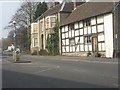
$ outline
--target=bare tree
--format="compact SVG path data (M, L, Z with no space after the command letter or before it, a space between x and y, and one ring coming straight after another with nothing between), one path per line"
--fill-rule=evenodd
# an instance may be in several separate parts
M8 26L7 26L3 29L7 29L11 31L8 36L9 41L12 41L8 43L13 43L13 31L14 27L13 25L13 21L16 21L16 27L17 33L16 31L17 36L16 34L17 43L22 45L23 46L27 48L25 49L29 49L30 47L30 26L33 21L33 20L35 13L38 3L39 2L33 2L29 0L26 0L26 2L23 2L21 6L18 9L11 19ZM24 46L23 44L24 42Z
M29 27L32 22L33 22L33 18L38 4L38 2L33 2L29 0L26 1L25 3L24 1L20 7L13 16L10 22L8 23L10 24L3 29L13 29L12 21L16 21L16 26L17 28L24 27Z

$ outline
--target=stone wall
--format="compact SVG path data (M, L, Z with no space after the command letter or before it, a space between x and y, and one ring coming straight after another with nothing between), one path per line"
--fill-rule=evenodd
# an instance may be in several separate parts
M31 49L31 55L33 52L37 52L38 55L39 48L38 47L34 47L32 48Z
M76 52L74 53L62 53L62 55L67 56L87 56L88 54L88 52ZM99 52L101 55L101 57L105 57L105 55L106 57L105 52ZM94 55L91 51L91 55L89 56L94 56Z

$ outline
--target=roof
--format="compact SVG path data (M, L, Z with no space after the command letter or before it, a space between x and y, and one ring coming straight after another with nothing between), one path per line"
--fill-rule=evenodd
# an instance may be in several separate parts
M45 12L42 14L40 18L41 18L51 15L58 13L60 11L62 4L59 4L55 6L54 7L49 9Z
M46 11L39 17L34 21L36 21L41 18L54 14L59 12L61 8L62 4L59 4L51 8Z
M63 19L63 23L62 21L60 26L66 25L71 23L75 22L88 18L102 14L110 12L112 12L112 11L114 4L113 2L89 2L85 3L81 5L78 6L64 21Z
M41 18L49 16L60 12L70 12L71 13L74 8L74 6L73 2L66 2L63 6L63 3L57 5L51 8L46 11L39 17L34 21L37 21L38 19L42 19ZM78 5L82 4L83 3L78 3Z
M69 4L64 2L63 1L60 12L64 12L62 11L67 12L71 12L72 11L74 7L72 2L69 2Z

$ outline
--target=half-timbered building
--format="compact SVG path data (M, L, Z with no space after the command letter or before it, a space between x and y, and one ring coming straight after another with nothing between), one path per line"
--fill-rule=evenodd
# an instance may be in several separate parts
M82 56L93 55L93 56L99 53L102 57L108 57L112 58L113 56L115 44L114 44L116 36L114 33L115 32L114 25L114 12L113 14L114 3L112 2L88 2L79 6L62 22L60 27L61 31L61 49L62 55L75 55Z

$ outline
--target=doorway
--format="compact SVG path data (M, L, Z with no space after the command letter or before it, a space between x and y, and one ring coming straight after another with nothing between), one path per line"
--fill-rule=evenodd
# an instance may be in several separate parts
M95 37L92 37L92 49L93 53L97 52L97 36L93 36Z

